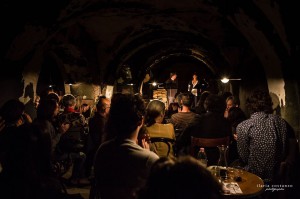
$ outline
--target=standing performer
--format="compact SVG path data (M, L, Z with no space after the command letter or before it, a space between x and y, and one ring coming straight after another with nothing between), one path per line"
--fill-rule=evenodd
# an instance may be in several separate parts
M175 72L171 72L170 74L170 78L165 82L167 93L168 101L168 105L174 102L175 98L175 94L176 94L178 89L178 85L177 74Z
M195 107L200 96L203 91L207 89L208 85L208 83L204 80L200 80L199 81L198 76L196 72L193 74L193 78L190 82L189 80L188 87L188 91L192 93L194 96L194 104L193 102L192 107Z

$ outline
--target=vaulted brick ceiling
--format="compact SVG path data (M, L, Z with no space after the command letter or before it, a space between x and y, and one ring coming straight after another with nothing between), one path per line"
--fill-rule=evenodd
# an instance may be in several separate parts
M215 77L225 74L242 77L254 71L264 72L268 66L272 65L273 69L280 68L280 60L285 60L291 57L293 49L290 40L295 39L294 34L289 30L290 26L285 20L289 20L287 10L287 5L280 1L269 1L265 0L257 1L247 0L243 1L231 0L190 0L186 1L178 0L154 1L109 1L93 0L61 1L57 3L49 0L43 1L19 1L15 0L4 2L4 9L5 15L2 19L5 28L3 45L4 63L11 65L11 68L21 68L24 77L33 71L38 71L43 67L49 67L44 60L55 62L58 66L64 79L68 73L75 74L78 80L97 83L114 81L120 68L124 64L130 64L135 78L140 80L144 72L151 69L155 71L155 67L162 67L167 60L169 65L171 59L180 57L182 62L189 62L198 61L202 71L208 69L209 76ZM166 72L172 69L167 69L159 69ZM5 18L10 18L9 22Z

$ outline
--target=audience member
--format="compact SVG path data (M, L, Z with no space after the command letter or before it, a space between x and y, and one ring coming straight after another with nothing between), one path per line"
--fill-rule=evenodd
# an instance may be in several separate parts
M196 117L199 116L199 115L191 111L191 107L193 103L194 99L194 97L192 94L188 93L184 93L182 94L181 95L181 99L179 103L181 108L181 111L172 115L171 117L170 124L171 122L174 126L176 135L176 138L180 137L184 129L192 123L193 123Z
M40 96L36 95L34 99L34 106L36 110L38 106L40 101Z
M162 101L158 100L152 100L147 106L146 110L145 121L146 127L149 134L151 138L154 137L161 137L170 138L175 140L175 132L174 127L172 123L163 123L165 115L165 105ZM161 157L165 156L167 155L168 147L165 143L157 142L159 143L151 143L151 144L155 150L155 154L156 153ZM174 150L172 146L171 147L169 155L174 157Z
M226 103L226 108L224 113L224 117L227 118L228 116L228 112L230 108L235 107L239 107L240 105L240 101L238 97L233 95L228 97L227 96Z
M180 108L179 102L181 101L181 97L182 93L180 92L181 93L176 93L175 95L175 99L173 103L170 103L165 114L165 122L169 123L170 121L170 119L172 115L181 111L181 106Z
M85 103L83 103L80 107L80 112L85 118L87 120L90 118L91 114L91 109L89 104Z
M154 162L160 158L157 155L149 150L149 146L145 139L143 142L143 148L137 144L138 134L144 122L145 104L141 97L138 95L115 93L112 98L110 111L107 124L111 125L108 129L109 131L113 131L112 139L102 143L96 153L94 166L95 172L95 186L91 192L95 196L102 199L130 199L134 198L138 189L143 186L148 176L151 167Z
M42 100L41 100L39 105L37 109L37 117L34 121L33 124L39 128L42 133L47 134L50 136L51 140L51 152L53 160L55 161L56 157L55 158L56 147L60 139L61 135L65 133L69 128L70 124L66 123L62 123L60 126L56 126L55 122L56 118L59 113L59 105L57 101L53 99L44 99Z
M46 99L50 99L54 100L58 103L60 103L60 98L58 94L54 92L50 92L45 98Z
M138 199L185 199L183 198L192 199L197 199L201 198L208 199L219 199L223 198L222 191L222 186L210 172L198 161L194 158L190 156L183 156L176 159L164 158L160 158L153 166L149 177L145 186L140 190L138 195Z
M143 147L143 142L145 141L149 144L150 148L150 151L155 151L155 150L151 145L151 139L149 134L147 130L147 127L144 125L143 125L138 134L138 139L137 143L142 147Z
M1 108L1 110L0 114L5 121L5 125L8 127L16 126L17 127L25 123L30 124L28 123L32 123L32 121L31 117L27 114L25 112L25 105L17 99L11 99L7 101L6 101Z
M204 103L204 108L205 106L206 113L201 115L195 122L185 129L181 136L177 142L177 148L182 151L182 148L186 148L184 151L189 154L190 152L193 154L197 154L199 148L192 149L190 148L191 142L191 136L199 138L221 138L233 135L231 134L231 126L229 122L223 115L226 107L225 100L221 96L214 94L210 94L206 99ZM219 157L219 152L216 147L212 148L205 147L208 159L208 165L216 165Z
M0 115L2 119L2 130L0 134L0 162L2 167L2 171L6 172L6 169L10 169L8 165L12 163L10 159L8 159L8 154L10 154L12 142L15 142L16 130L19 127L25 124L23 117L25 106L23 103L16 99L10 99L4 103L0 110Z
M201 93L200 98L198 101L198 102L194 110L194 112L195 112L200 115L206 113L206 111L204 107L204 104L205 100L210 93L209 91L205 91Z
M64 123L70 124L70 127L67 132L62 135L58 144L57 148L61 153L63 159L67 156L71 156L74 165L73 166L72 175L69 181L71 185L80 186L90 184L85 175L85 167L84 167L86 156L84 152L85 134L85 126L86 124L84 116L75 110L76 102L76 98L70 94L65 94L62 99L61 102L64 108L64 112L58 115L58 119L57 121L59 126Z
M238 152L237 149L237 144L236 140L237 140L236 128L238 124L247 119L244 113L241 108L237 107L233 107L228 110L228 115L227 119L228 119L231 125L232 131L232 138L229 146L228 161L229 164L233 162L239 158Z
M272 100L268 91L257 89L246 100L246 106L250 114L250 118L240 123L236 128L237 136L237 146L239 155L244 165L244 169L257 175L263 179L265 183L273 183L275 172L279 167L280 162L283 160L285 152L287 137L287 128L286 123L280 116L272 114Z
M86 153L87 151L86 166L86 175L89 176L93 174L91 173L95 154L100 145L103 141L103 137L105 133L105 128L107 120L109 113L111 103L109 99L104 96L101 96L98 101L96 105L96 111L95 111L93 116L89 119L89 124L88 122L89 128L89 130Z
M50 152L51 148L49 137L45 136L36 128L30 124L17 127L10 127L11 129L7 131L10 134L8 139L5 140L8 146L8 150L6 154L2 172L0 174L0 198L15 199L21 198L24 199L38 199L42 198L47 199L51 199L55 198L60 199L64 198L61 185L56 177L52 174L51 156Z
M45 135L37 128L30 123L23 122L22 116L24 113L24 104L17 100L8 100L2 107L0 113L7 123L0 135L0 162L2 168L0 174L0 198L15 199L19 198L28 199L41 199L39 198L51 199L55 198L60 199L64 198L61 189L60 184L52 174L51 155L51 144L50 137Z

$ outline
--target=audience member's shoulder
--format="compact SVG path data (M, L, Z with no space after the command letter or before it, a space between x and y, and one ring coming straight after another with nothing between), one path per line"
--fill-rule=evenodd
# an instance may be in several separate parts
M148 155L149 156L149 160L150 158L153 163L160 158L159 157L159 156L155 153L154 152L149 150L143 149Z
M242 120L239 124L238 123L236 128L238 132L238 129L248 126L254 125L251 123L251 119L247 119L243 121Z
M146 161L149 166L151 165L159 159L159 156L155 153L152 151L145 149L138 145L132 145L132 144L128 146L128 149L132 152L133 157L136 157L138 159L142 160L142 159Z
M192 123L197 122L201 117L201 115L197 113L196 113L193 118L191 122Z
M174 128L174 127L173 123L169 122L162 125L170 126L168 127L173 128Z
M285 123L286 122L281 116L276 114L271 113L267 115L269 116L269 117L277 120Z

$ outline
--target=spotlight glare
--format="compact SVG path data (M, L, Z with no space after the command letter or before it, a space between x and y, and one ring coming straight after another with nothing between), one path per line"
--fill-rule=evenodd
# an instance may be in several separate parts
M223 83L228 83L229 81L229 79L225 77L226 78L222 78L221 81Z

